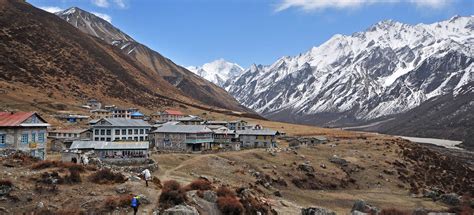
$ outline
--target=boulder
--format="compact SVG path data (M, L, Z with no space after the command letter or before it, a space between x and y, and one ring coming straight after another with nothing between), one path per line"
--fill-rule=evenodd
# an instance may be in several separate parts
M307 164L299 164L298 166L298 170L300 170L306 172L314 172L314 169L311 165Z
M123 194L128 192L128 189L124 186L117 186L115 189L115 191L119 194Z
M203 199L207 200L206 201L215 203L217 200L217 196L215 192L210 190L207 190L203 192Z
M351 214L358 214L357 212L367 213L372 214L378 214L380 213L380 209L377 208L368 204L363 200L356 200L353 205L352 209L351 210Z
M130 181L141 181L141 179L139 178L140 177L134 176L133 175L128 178Z
M348 163L348 161L342 158L336 157L338 156L334 156L330 158L329 157L329 161L336 164L343 165L347 165Z
M282 197L282 195L280 191L278 190L273 193L273 194L278 197Z
M174 207L168 209L163 212L163 215L199 215L198 211L194 207L182 205L178 205Z
M141 194L137 196L141 197L139 199L139 200L141 204L150 204L151 202L148 197L143 194Z
M302 208L301 211L301 215L336 215L336 213L328 209L323 208L319 207L310 207L308 208Z
M0 187L0 196L5 196L9 194L11 192L12 188L10 186L2 185Z
M452 193L448 194L444 194L440 196L440 201L446 204L453 206L459 205L461 202L461 197L455 193Z

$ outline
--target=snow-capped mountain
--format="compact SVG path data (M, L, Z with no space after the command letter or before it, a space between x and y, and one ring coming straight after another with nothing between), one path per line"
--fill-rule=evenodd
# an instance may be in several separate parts
M365 31L348 36L344 35L335 35L323 44L297 56L281 58L270 66L254 65L237 78L226 84L225 88L244 105L272 119L323 125L337 125L364 121L404 112L416 107L428 99L447 94L456 95L461 87L473 82L474 77L474 16L464 17L457 16L445 21L431 24L409 25L389 20L377 23Z
M212 82L221 87L228 81L226 80L232 79L240 75L244 70L242 67L235 63L229 62L223 59L219 59L212 62L207 63L200 67L192 66L186 67L187 69L200 76Z

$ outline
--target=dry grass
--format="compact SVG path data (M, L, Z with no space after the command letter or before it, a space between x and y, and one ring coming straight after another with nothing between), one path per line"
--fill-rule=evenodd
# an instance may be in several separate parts
M73 170L79 172L84 172L85 170L84 166L82 166L82 165L69 162L65 162L53 160L45 160L34 163L31 167L31 169L35 170L39 170L51 168L65 168L71 170Z
M132 195L121 195L117 196L112 196L105 199L104 204L104 208L109 211L111 211L117 208L120 208L129 207L131 203L131 201L133 197Z

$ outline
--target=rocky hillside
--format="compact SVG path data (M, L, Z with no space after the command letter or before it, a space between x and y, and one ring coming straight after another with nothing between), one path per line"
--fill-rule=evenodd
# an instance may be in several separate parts
M211 106L215 106L228 109L241 111L246 109L239 105L237 101L224 90L204 79L196 75L184 68L176 64L169 59L164 57L159 53L138 42L108 22L98 17L93 14L75 7L55 13L58 16L83 32L99 38L107 43L112 45L119 51L131 58L139 65L148 68L151 76L159 76L175 87L182 91L185 96L189 97Z
M243 73L244 69L240 66L238 64L229 62L223 59L219 59L212 62L204 64L203 66L190 66L186 68L196 74L222 87L224 86L226 82L237 77Z
M462 86L473 82L474 58L474 17L454 17L449 20L431 24L409 25L389 20L378 23L366 30L349 36L343 35L336 35L323 44L297 56L291 57L282 57L270 66L254 65L237 79L227 85L226 89L242 103L260 113L273 119L325 125L337 125L363 121L404 112L416 107L429 99L442 95L456 95Z

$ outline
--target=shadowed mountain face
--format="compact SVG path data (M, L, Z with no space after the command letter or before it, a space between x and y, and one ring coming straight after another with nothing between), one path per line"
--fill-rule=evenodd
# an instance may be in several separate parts
M210 83L196 76L153 51L141 45L137 45L136 50L147 50L146 54L153 57L156 68L149 67L136 58L129 55L124 50L109 44L99 38L83 33L55 15L36 8L22 1L6 0L0 0L0 80L9 84L17 83L35 88L39 95L57 93L70 100L79 101L89 97L108 98L152 108L181 103L191 104L204 107L215 106L235 110L245 110L229 95L225 91ZM116 39L126 40L130 42L135 42L131 38L117 30L115 31ZM104 31L113 32L114 28L104 27L102 32L96 31L97 35L105 35Z
M74 7L55 14L83 32L98 38L109 44L113 45L116 49L132 59L142 66L148 68L149 75L154 76L159 76L172 85L182 91L184 95L199 101L205 104L233 110L243 111L248 110L242 106L231 96L224 90L208 81L196 75L166 58L157 52L138 42L108 22L86 11Z

